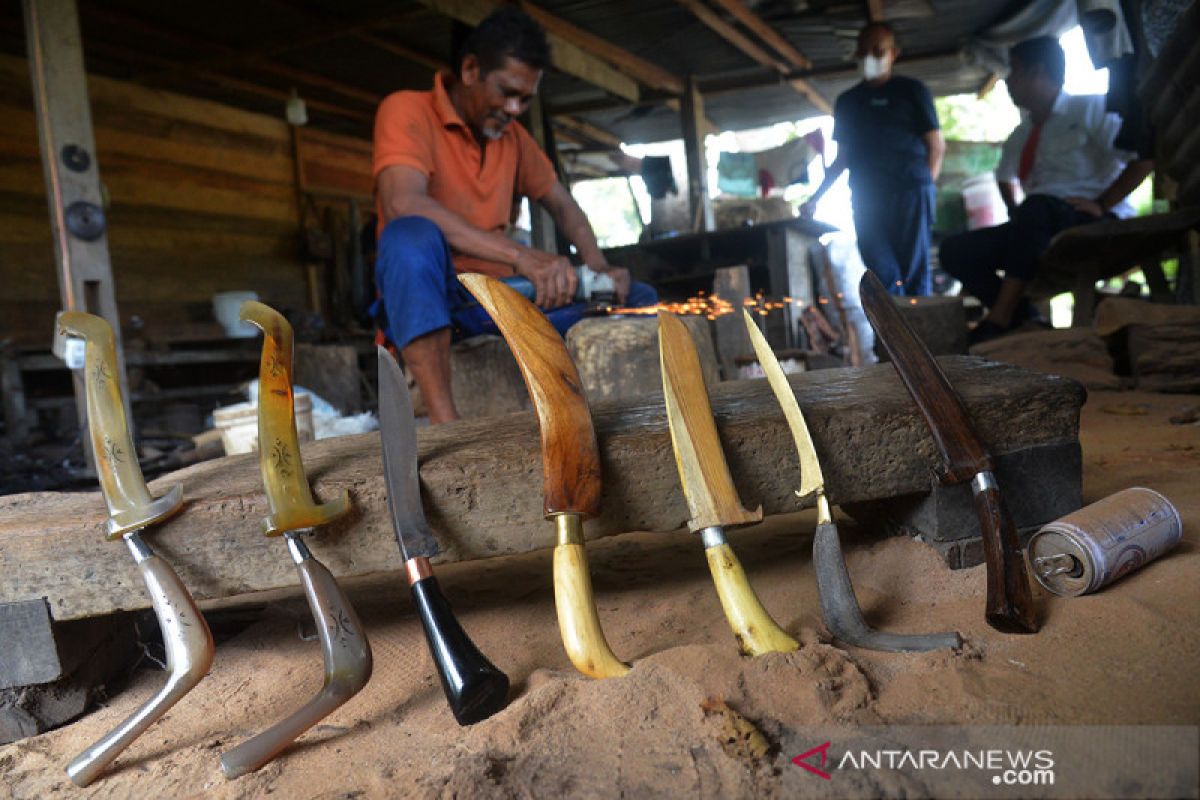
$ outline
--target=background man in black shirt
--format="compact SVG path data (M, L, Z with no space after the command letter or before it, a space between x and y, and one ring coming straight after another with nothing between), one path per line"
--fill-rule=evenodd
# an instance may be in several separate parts
M845 169L849 169L854 219L860 253L866 266L875 272L892 293L913 296L930 294L928 259L934 210L934 183L940 170L945 146L930 92L920 81L891 73L899 52L892 29L884 23L870 23L859 34L857 56L861 60L864 80L837 98L834 111L834 138L838 143L838 155L814 196L801 207L802 216L811 216L819 200Z

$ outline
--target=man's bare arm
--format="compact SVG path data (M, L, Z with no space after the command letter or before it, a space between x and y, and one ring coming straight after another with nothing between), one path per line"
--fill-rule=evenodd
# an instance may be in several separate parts
M847 167L847 161L845 157L845 145L839 148L839 155L826 171L821 184L811 197L800 206L800 216L808 218L812 217L815 212L817 204L823 196Z
M928 167L932 178L935 182L939 177L946 148L945 141L941 130L936 128L924 134L923 139L927 149Z
M377 190L385 223L402 216L422 216L433 222L441 231L452 250L470 256L513 266L517 274L527 277L535 285L537 305L548 308L560 306L573 300L577 277L567 259L525 247L497 232L479 229L429 196L427 179L419 170L395 164L382 170L377 179Z

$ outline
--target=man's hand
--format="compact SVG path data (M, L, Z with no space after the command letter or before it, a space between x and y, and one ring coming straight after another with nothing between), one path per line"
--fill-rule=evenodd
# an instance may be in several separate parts
M522 248L514 266L516 273L529 279L535 287L537 306L548 309L556 308L573 301L578 280L577 274L567 258L542 252L531 248Z
M1066 202L1078 211L1082 212L1094 217L1099 218L1104 216L1105 212L1102 206L1094 200L1081 197L1067 197Z
M624 304L628 296L631 283L631 277L629 272L626 268L616 267L609 267L603 272L613 280L615 294L619 304Z

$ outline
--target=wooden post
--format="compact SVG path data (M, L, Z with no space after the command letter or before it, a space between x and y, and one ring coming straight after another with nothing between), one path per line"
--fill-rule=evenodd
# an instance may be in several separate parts
M533 248L544 252L553 253L558 252L554 221L546 208L530 200L531 236ZM530 131L535 140L557 166L558 162L550 148L551 144L547 134L548 120L545 114L541 95L537 94L531 102L528 110Z
M111 324L116 336L119 380L126 405L126 414L132 426L118 310L115 301L107 241L106 226L90 111L76 0L24 0L25 27L31 78L58 274L62 309L88 312L103 317ZM87 426L84 385L79 370L74 371L74 388L81 435ZM89 468L94 468L92 449L83 447ZM46 320L47 340L51 339L53 320Z
M715 229L712 202L708 192L704 134L706 129L703 100L694 76L688 76L687 90L682 97L681 118L688 178L689 206L693 230L710 231Z
M773 226L768 235L767 257L770 295L777 300L786 297L801 301L805 307L817 302L809 260L808 247L810 241L792 225ZM789 348L796 346L801 307L793 303L786 303L782 316L784 330L780 339L780 332L769 330L768 337L773 346L781 346Z

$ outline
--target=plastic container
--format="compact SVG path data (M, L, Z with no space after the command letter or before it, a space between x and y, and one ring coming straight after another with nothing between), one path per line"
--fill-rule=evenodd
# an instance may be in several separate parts
M962 195L967 217L968 230L973 230L998 225L1008 221L1007 211L993 173L989 172L969 178L963 183Z
M257 293L253 291L228 291L214 294L212 300L214 317L223 327L227 336L231 338L250 338L259 335L259 330L251 323L240 320L239 315L240 309L245 300L259 300Z
M232 455L256 452L258 448L258 406L247 402L215 409L213 416L216 429L220 431L226 455ZM294 396L295 415L298 438L301 443L315 440L311 397L305 393L299 393Z

